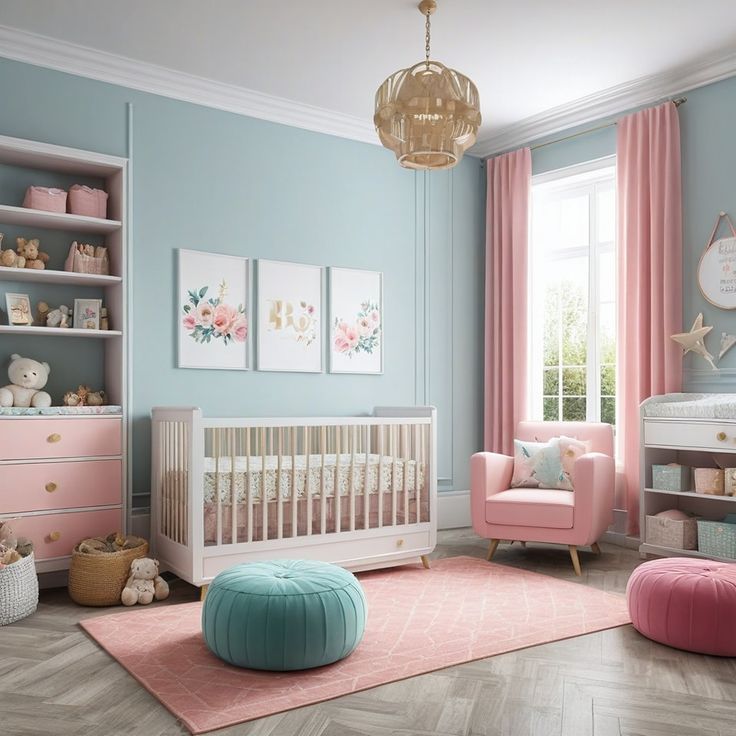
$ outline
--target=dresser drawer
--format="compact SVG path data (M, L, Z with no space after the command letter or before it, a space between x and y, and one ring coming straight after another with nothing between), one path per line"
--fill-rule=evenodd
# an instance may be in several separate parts
M17 534L30 538L34 545L35 558L40 560L71 555L74 546L86 537L103 536L122 529L122 508L84 512L74 512L21 517L14 521L13 527Z
M122 501L122 462L118 460L100 460L6 465L0 467L1 480L0 487L0 509L4 514L63 509L90 506L119 505Z
M697 449L723 451L736 451L736 424L719 422L657 421L648 421L644 422L644 444L685 449Z
M58 418L0 419L0 460L34 459L121 455L121 431L122 423L120 417L76 417L72 418Z

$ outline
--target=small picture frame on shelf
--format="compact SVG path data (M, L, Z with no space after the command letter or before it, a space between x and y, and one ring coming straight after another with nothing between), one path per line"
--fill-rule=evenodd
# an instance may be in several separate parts
M5 295L8 320L8 325L27 326L32 325L33 319L30 302L29 295L16 293L6 293Z
M100 315L102 307L102 299L75 299L74 304L73 327L79 329L89 329L100 330Z

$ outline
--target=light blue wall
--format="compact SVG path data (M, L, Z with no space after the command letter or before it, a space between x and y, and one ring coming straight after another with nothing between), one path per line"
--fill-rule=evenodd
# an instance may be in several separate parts
M156 404L200 405L209 415L343 415L368 412L376 404L434 403L438 406L441 489L468 489L467 457L480 446L482 378L483 192L480 161L468 157L451 172L413 173L400 168L390 153L382 148L261 121L0 59L0 88L3 92L2 134L127 156L127 102L132 103L132 246L133 458L134 492L146 494L149 486L149 410ZM175 249L179 248L383 271L386 322L385 374L380 376L177 370L174 326ZM51 351L51 341L30 337L32 351L40 355ZM52 362L68 365L73 356L59 354L57 345ZM0 355L5 360L7 342L2 340ZM145 505L144 494L135 502Z
M683 328L689 329L698 312L703 312L705 325L713 325L713 329L706 339L708 350L717 356L721 332L736 334L736 313L712 306L702 297L697 282L697 265L718 213L724 209L736 221L736 146L734 142L733 121L736 117L736 78L731 78L711 85L687 92L687 102L679 108L681 131L683 193ZM533 174L540 173L613 154L617 148L614 126L582 136L539 148L532 152ZM701 357L685 355L685 389L696 391L736 391L736 348L732 348L720 363L721 372L715 375ZM545 140L555 140L580 130L597 127L593 124L557 134Z

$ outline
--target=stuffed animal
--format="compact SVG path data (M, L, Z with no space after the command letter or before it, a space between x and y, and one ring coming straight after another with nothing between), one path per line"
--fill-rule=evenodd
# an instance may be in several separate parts
M48 254L39 250L40 242L38 239L27 240L19 236L16 240L16 249L18 256L25 259L24 267L39 270L44 269L49 259Z
M86 399L86 406L101 406L106 404L107 400L106 395L104 391L100 390L101 391L88 392Z
M59 307L48 312L46 319L46 326L51 327L55 327L66 328L70 327L71 322L70 315L70 309L65 305L60 305Z
M47 317L50 309L48 304L43 301L38 301L36 309L36 323L42 326L47 326Z
M11 383L0 389L0 407L47 407L51 405L51 398L49 394L40 390L46 385L50 371L49 365L44 362L39 362L29 358L24 358L18 354L12 354L8 374Z
M167 598L169 594L169 586L159 575L159 561L149 558L140 558L132 561L130 568L130 575L121 594L121 602L128 607L138 603L147 604L154 600L162 600Z
M104 390L96 391L92 391L87 385L81 385L74 391L70 391L66 392L63 398L63 404L66 406L101 406L107 403L107 398Z

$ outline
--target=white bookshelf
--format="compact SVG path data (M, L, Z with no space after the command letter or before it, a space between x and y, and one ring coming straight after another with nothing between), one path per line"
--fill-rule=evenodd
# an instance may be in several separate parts
M0 326L0 344L10 336L19 337L41 353L45 340L73 340L61 353L73 368L75 359L74 339L84 338L99 341L100 372L103 376L104 387L109 403L122 406L122 512L124 521L129 517L130 486L127 459L129 398L128 394L127 251L127 221L128 159L115 156L0 135L0 165L17 167L79 178L81 184L86 179L102 180L102 186L108 194L108 219L49 212L21 207L19 202L0 201L0 232L11 226L24 227L26 237L40 237L43 245L43 230L58 231L66 235L70 244L74 239L84 242L86 235L99 235L107 249L110 262L110 275L88 274L49 269L39 270L0 267L0 310L5 311L4 292L22 291L22 284L33 284L41 299L44 293L38 287L54 284L56 300L46 299L53 309L61 300L71 307L75 298L84 298L86 292L81 288L94 287L102 291L103 304L108 310L111 330L97 330L8 325L5 318ZM28 417L4 416L2 422L27 421ZM7 349L0 349L0 361L8 358ZM53 253L55 264L67 253ZM63 569L66 558L59 561L59 569ZM4 247L12 247L6 240Z

